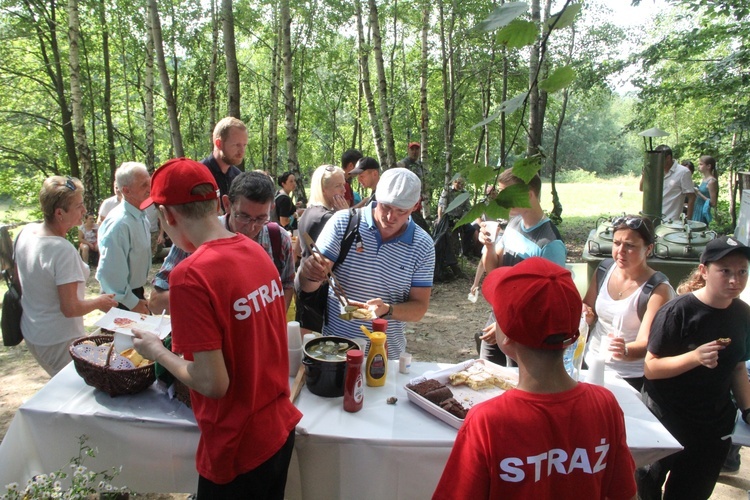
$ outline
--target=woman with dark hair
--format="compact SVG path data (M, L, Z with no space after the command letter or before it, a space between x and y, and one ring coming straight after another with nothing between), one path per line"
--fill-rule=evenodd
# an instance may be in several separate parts
M18 273L23 293L21 301L23 308L21 327L29 351L50 376L55 376L71 359L68 349L73 340L84 335L83 316L96 309L106 312L117 304L111 293L85 300L85 285L90 273L88 264L84 263L75 247L66 238L67 233L81 223L86 211L83 201L83 186L79 180L69 177L53 176L44 181L39 197L44 219L42 223L27 225L19 235L16 250Z
M294 175L290 172L286 172L279 176L277 180L278 184L281 188L277 193L274 200L276 218L278 223L286 229L291 231L292 229L296 208L289 195L296 189L296 180Z
M654 287L648 300L646 311L640 319L638 312L638 302L645 285L656 271L649 267L647 259L654 247L653 225L648 218L629 215L613 220L613 236L612 257L614 261L607 271L599 288L595 275L583 300L587 323L592 327L587 355L587 363L591 365L595 357L604 357L607 366L617 372L639 391L643 385L644 361L651 323L658 309L673 297L674 291L668 282L663 282Z
M713 218L711 210L716 207L718 196L718 175L716 167L716 160L709 155L700 156L698 170L703 175L701 184L695 189L696 197L695 205L692 219L709 224Z

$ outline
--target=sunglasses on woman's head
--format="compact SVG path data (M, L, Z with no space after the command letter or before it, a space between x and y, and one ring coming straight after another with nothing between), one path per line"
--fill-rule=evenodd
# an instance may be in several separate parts
M72 191L76 191L76 187L73 181L73 179L69 176L67 176L67 179L65 183L65 186Z
M631 229L636 230L640 228L643 224L643 219L640 217L619 217L619 218L612 220L612 227L617 227L621 225L624 225Z

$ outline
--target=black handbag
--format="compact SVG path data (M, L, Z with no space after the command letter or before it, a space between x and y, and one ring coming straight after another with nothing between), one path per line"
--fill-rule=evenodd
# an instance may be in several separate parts
M21 297L21 288L16 276L11 273L11 269L15 270L15 248L18 238L18 236L14 244L13 257L13 268L1 271L8 288L4 295L2 306L2 315L0 327L1 327L4 346L9 347L18 345L23 339L21 329L21 318L22 314Z
M317 332L322 332L323 325L327 322L327 305L329 285L326 281L318 289L313 292L304 292L296 286L296 319L300 324L301 327ZM358 231L359 223L359 212L355 209L350 209L350 216L346 231L343 239L339 256L333 267L334 271L344 260L355 240L361 243L361 238Z

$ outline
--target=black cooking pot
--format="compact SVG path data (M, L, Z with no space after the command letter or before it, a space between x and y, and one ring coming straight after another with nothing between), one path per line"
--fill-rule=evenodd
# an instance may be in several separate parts
M359 348L358 344L352 340L340 337L330 336L324 336L312 339L305 343L303 347L304 357L302 362L305 367L306 377L306 385L312 393L322 397L342 397L344 393L344 387L346 362L344 353L342 360L320 359L310 354L310 350L321 343L332 342L336 344L346 344L347 348L342 346L341 351Z

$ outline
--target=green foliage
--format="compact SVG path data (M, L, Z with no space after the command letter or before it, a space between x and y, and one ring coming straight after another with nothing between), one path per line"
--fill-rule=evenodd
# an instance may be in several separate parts
M114 487L111 483L120 473L121 467L99 472L91 471L83 464L87 457L95 457L95 450L86 444L88 437L84 435L79 437L79 455L71 459L69 466L73 470L71 475L61 469L48 474L40 474L29 480L24 490L16 483L12 483L6 486L6 493L0 496L2 500L41 499L82 499L92 494L100 494L99 498L116 500L120 498L127 498L127 487Z
M530 21L524 20L516 19L500 30L497 34L497 40L510 49L516 49L524 47L531 44L536 40L538 33L537 25Z
M509 2L501 5L493 10L493 11L487 18L477 25L477 29L481 31L493 31L502 28L521 15L525 14L528 10L529 6L524 2Z
M575 70L569 66L563 66L558 68L557 68L545 79L539 83L539 88L551 93L556 92L570 85L575 78Z
M560 12L550 16L546 23L549 30L550 29L563 29L572 26L576 17L580 12L582 7L582 3L572 3Z
M559 173L557 177L557 181L561 183L592 183L597 181L597 176L596 172L592 172L581 169L577 169L573 170L570 170Z

